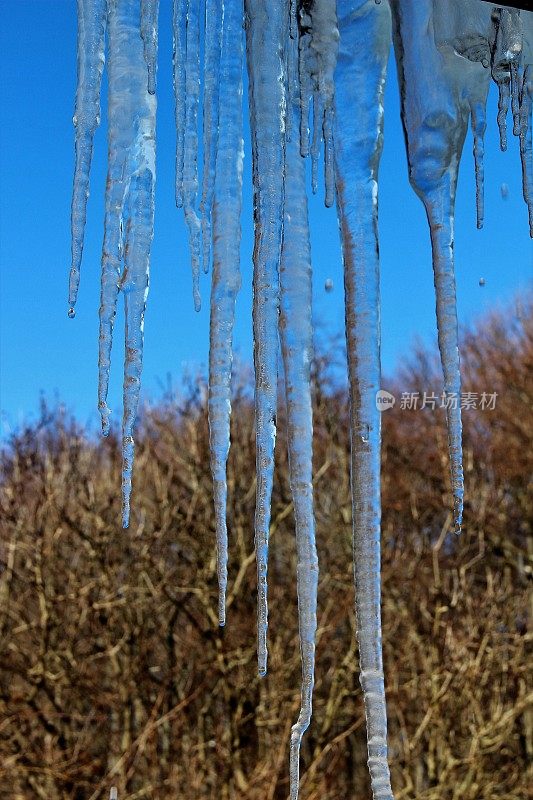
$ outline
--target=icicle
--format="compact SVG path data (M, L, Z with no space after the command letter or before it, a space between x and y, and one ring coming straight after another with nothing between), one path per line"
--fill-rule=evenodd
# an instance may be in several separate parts
M200 41L199 0L188 0L187 12L186 43L185 98L185 125L183 181L183 202L185 219L189 234L189 243L191 254L194 305L196 311L200 311L201 303L199 287L201 248L201 234L200 221L195 210L198 185L197 153L198 149L198 113L200 89L199 53Z
M156 88L157 57L158 41L158 24L159 0L141 0L141 34L144 44L144 55L148 70L148 90L150 94L155 94Z
M462 428L460 404L461 388L455 280L453 251L454 239L454 207L456 183L456 173L448 176L437 189L426 196L425 202L431 234L436 302L436 309L439 347L444 377L444 395L447 419L452 493L454 505L454 523L456 534L461 531L463 504Z
M255 381L256 457L257 479L255 525L255 541L258 576L258 674L265 674L267 666L267 578L270 513L276 428L279 290L279 269L283 224L285 149L285 40L288 28L288 6L284 0L246 0L247 59L249 80L250 123L252 140L255 244L254 249L254 301L253 314Z
M477 104L472 106L471 111L471 122L474 141L473 151L475 166L476 194L476 212L477 228L482 230L484 221L484 137L486 126L485 108L483 104Z
M295 513L298 567L297 576L300 646L302 667L301 708L298 720L292 729L290 756L290 798L294 800L298 797L300 744L304 733L310 724L314 675L318 565L315 540L312 475L312 446L313 434L310 380L310 366L312 357L311 284L311 259L305 179L305 163L300 155L299 143L293 139L287 143L286 154L284 229L280 274L281 301L280 330L285 379L288 422L289 475ZM293 80L290 93L292 101L289 113L293 118L292 125L297 127L300 108L296 65L297 45L292 41L289 46L289 73Z
M504 153L507 149L507 132L506 119L509 106L510 94L510 85L508 79L500 79L497 84L499 93L498 102L498 109L497 122L499 131L500 143L500 148Z
M118 792L116 787L111 787L110 791L109 800L118 800Z
M240 225L243 157L242 118L243 6L242 0L225 0L222 39L221 69L219 81L220 93L219 138L214 192L213 215L214 247L211 297L208 412L209 420L211 467L213 479L217 551L217 569L219 588L218 612L220 625L225 625L225 602L228 552L226 512L227 494L226 467L230 442L232 343L235 303L240 284L240 249L241 229Z
M494 12L495 39L493 43L491 58L491 66L492 76L498 86L499 94L497 119L500 137L500 149L504 152L507 148L507 141L506 120L512 88L511 83L512 64L519 59L522 48L522 41L520 13L514 9L497 8ZM517 109L517 96L513 100L513 117ZM516 118L513 122L516 126Z
M109 431L107 396L113 328L118 291L122 288L125 298L126 333L126 352L124 373L123 461L122 482L123 508L123 526L127 528L129 517L129 501L133 460L133 430L138 402L142 362L144 313L148 287L149 255L153 232L155 165L155 97L148 93L147 71L139 29L139 4L134 0L112 0L109 5L109 146L104 243L103 247L100 319L99 386L99 405L104 435ZM124 254L124 268L121 275L121 262ZM125 227L125 246L121 243Z
M353 546L357 631L359 646L360 678L366 710L369 772L374 800L391 800L392 794L387 757L387 726L381 638L380 559L380 462L381 428L375 393L380 389L380 329L379 262L377 231L377 177L383 137L383 96L391 32L390 5L360 2L355 6L353 0L339 0L337 8L340 33L340 43L335 81L336 104L343 112L341 120L337 114L334 130L337 200L343 255L346 304L346 330L350 387L351 479L353 511ZM369 54L368 58L358 57L363 53Z
M78 67L76 103L74 117L76 158L71 213L72 260L69 281L69 316L73 317L78 292L85 231L87 201L89 194L89 178L92 156L94 133L100 121L100 90L105 58L104 47L106 16L106 0L78 0L78 34L77 55Z
M324 122L324 134L325 186L326 191L325 196L325 204L328 208L333 205L335 196L334 161L333 130L333 109L329 108L325 115Z
M337 56L339 35L337 27L335 0L312 0L308 3L302 3L300 10L300 35L299 66L301 89L301 153L304 157L308 151L307 134L308 120L308 100L311 89L313 93L313 133L311 150L312 162L312 190L316 193L317 185L317 167L322 134L325 121L333 105L334 89L333 78ZM331 186L328 197L331 199Z
M174 0L173 9L173 79L175 99L176 154L175 201L178 208L183 207L183 196L185 121L185 98L186 94L185 71L186 49L186 16L187 0Z
M439 346L444 377L443 404L446 408L452 494L454 501L454 525L456 532L460 532L463 503L463 477L461 440L460 373L453 249L454 208L458 168L471 109L475 109L477 121L481 126L488 88L489 74L482 64L485 57L483 48L475 48L482 62L462 60L453 49L437 49L436 43L444 38L439 28L439 16L433 17L433 0L422 0L414 5L408 0L396 0L392 7L396 14L395 46L401 85L403 118L407 142L410 180L425 206L431 233ZM455 18L456 30L450 33L463 36L469 32L462 17L463 6L457 6L458 13ZM482 32L486 31L486 15L490 15L490 7L471 5L480 16Z
M313 195L317 193L318 183L318 164L321 146L324 111L323 99L318 91L313 94L313 134L310 155L311 153L312 175L311 183Z
M523 196L528 208L530 235L533 239L533 154L532 131L533 85L533 65L527 65L524 70L521 98L520 117L520 149L522 169Z
M310 146L309 137L309 104L312 91L312 87L310 73L306 65L306 56L309 46L307 41L311 36L302 28L299 39L299 51L300 53L298 71L299 71L300 96L300 155L305 158L309 155Z
M219 82L225 78L219 72L223 9L221 0L206 0L205 7L205 46L204 69L203 126L203 183L200 207L202 238L203 265L205 273L209 269L211 245L211 211L213 200L213 196L219 123Z
M510 64L511 86L511 106L513 118L513 136L520 136L520 113L519 90L519 86L520 80L518 66L515 61Z

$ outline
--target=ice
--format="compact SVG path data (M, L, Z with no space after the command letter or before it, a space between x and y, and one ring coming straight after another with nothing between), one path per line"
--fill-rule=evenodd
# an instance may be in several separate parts
M368 761L374 800L392 799L387 756L387 726L381 642L380 552L380 460L381 432L380 413L376 404L376 394L381 386L380 349L380 301L378 235L377 230L378 172L383 140L383 97L391 34L391 17L388 3L361 2L354 4L353 0L338 0L340 43L335 81L336 124L334 129L337 200L344 268L346 329L350 392L351 482L353 510L353 552L357 631L359 647L360 677L367 721Z
M240 286L240 226L243 156L242 122L243 0L225 0L219 85L220 106L218 142L213 211L213 263L210 320L209 379L208 412L209 418L211 465L213 483L217 548L217 569L219 588L218 612L220 625L225 625L225 599L227 579L228 542L226 517L227 495L226 466L230 443L232 341L236 294Z
M533 168L532 164L533 14L476 0L269 0L237 0L174 0L173 21L176 146L176 204L184 209L191 254L195 308L200 308L200 264L207 270L212 255L208 413L216 531L219 623L224 625L228 554L226 470L230 443L232 346L236 296L239 289L243 155L242 92L244 16L248 73L254 212L253 294L256 448L255 542L258 582L258 671L263 676L267 668L267 577L278 392L278 346L281 339L288 422L289 476L294 505L297 548L297 585L302 676L300 715L292 730L290 749L290 798L298 796L300 744L312 717L318 574L312 482L312 413L310 375L312 355L311 265L304 156L311 154L311 188L316 192L321 144L324 140L325 206L337 205L343 255L350 404L354 579L360 674L367 724L369 769L374 800L391 800L381 636L380 561L380 416L375 397L381 386L379 272L377 217L379 163L383 141L383 96L391 34L391 9L411 184L426 207L432 247L439 346L443 370L455 530L461 527L463 496L459 359L453 247L456 184L464 141L471 124L475 165L477 227L483 226L484 141L487 93L491 76L499 88L497 120L502 150L508 146L506 120L510 106L521 158L524 191L532 234ZM75 117L76 164L72 206L72 264L68 296L72 317L79 283L93 138L98 122L106 20L109 40L108 158L101 288L98 399L104 435L109 431L108 389L113 331L119 292L124 294L126 327L122 445L123 526L128 526L134 451L134 428L140 392L144 323L154 216L156 79L159 0L78 0L78 82ZM200 87L201 24L204 28L202 191L197 213ZM309 141L309 113L312 99L313 131ZM324 291L333 291L333 281L327 278Z
M313 429L310 375L313 336L311 316L312 292L311 258L305 176L305 163L301 157L297 137L292 137L286 148L284 226L280 273L281 302L280 311L280 335L285 381L288 427L289 476L294 507L297 548L297 583L300 647L302 667L301 708L297 723L292 727L290 755L290 798L294 800L298 797L300 745L303 735L310 723L312 711L312 697L314 681L318 562L315 540L312 473ZM298 130L300 108L297 75L297 44L291 40L289 47L289 73L293 84L290 92L291 102L287 113L292 116L291 126Z
M69 316L73 317L78 292L85 231L87 201L89 194L89 177L92 158L94 133L100 121L100 90L105 58L104 47L106 20L106 0L78 0L77 6L78 18L78 32L77 55L78 67L76 103L74 116L76 157L71 212L71 242L72 254L69 281Z
M313 136L310 150L312 161L312 190L316 194L318 182L318 162L322 137L324 136L326 150L325 169L326 205L332 205L334 195L332 157L332 126L331 121L334 93L334 73L337 56L339 36L337 25L337 8L335 0L312 0L299 3L299 20L300 30L299 65L301 101L301 153L305 156L308 152L308 124L309 94L313 95Z
M402 114L406 136L410 182L424 204L429 223L432 247L439 346L444 377L452 495L454 502L454 528L459 533L462 521L463 499L462 433L460 402L461 387L453 245L455 200L459 163L471 113L474 108L477 141L478 199L478 215L481 199L479 145L490 74L483 64L486 60L491 29L491 6L471 0L453 6L455 14L450 18L447 13L450 4L444 0L421 0L417 4L406 0L396 0L393 6L396 18L395 44L402 99Z
M158 43L158 24L159 0L141 0L141 34L144 45L144 54L148 70L148 92L155 95L156 87L157 55Z
M279 293L279 272L283 227L285 151L286 79L286 36L289 21L288 6L283 0L249 0L245 3L247 55L254 200L254 236L253 317L255 384L256 456L257 487L256 491L255 540L258 580L258 671L263 676L267 668L267 627L268 623L267 580L269 532L276 432Z
M193 298L196 311L200 311L201 303L199 286L201 247L201 233L200 222L195 209L198 186L198 115L200 92L200 0L188 0L187 7L185 77L185 126L183 151L184 155L183 170L183 205L186 225L188 229L193 283Z
M223 17L223 0L205 0L205 25L204 87L203 104L203 172L202 195L200 206L202 241L202 253L204 272L208 272L211 256L211 211L213 196L219 124L219 80L226 80L221 68L220 55Z
M173 78L175 102L176 152L175 200L178 208L183 207L184 153L185 127L185 98L186 94L185 71L186 47L186 28L187 0L174 0L173 7Z
M121 289L124 295L126 319L124 381L124 410L122 436L123 462L122 474L123 526L129 525L129 504L134 453L133 431L138 403L142 363L144 315L148 287L150 246L153 234L155 171L155 96L148 93L148 68L144 58L140 29L140 10L138 0L112 0L109 4L108 22L109 34L108 78L108 169L102 262L98 399L104 435L109 431L109 410L107 400L113 330L118 294Z

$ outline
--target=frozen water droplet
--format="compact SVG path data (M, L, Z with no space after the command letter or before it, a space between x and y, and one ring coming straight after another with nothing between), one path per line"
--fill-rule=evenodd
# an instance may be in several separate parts
M504 200L508 199L509 195L509 187L507 183L502 183L500 189L501 195Z
M71 320L72 319L75 317L75 309L72 307L70 307L68 311L68 316Z
M333 291L334 287L334 286L333 282L331 278L326 279L324 286L325 290L325 291L329 293Z
M481 287L485 286L486 281L485 280L483 277L479 279L479 286Z

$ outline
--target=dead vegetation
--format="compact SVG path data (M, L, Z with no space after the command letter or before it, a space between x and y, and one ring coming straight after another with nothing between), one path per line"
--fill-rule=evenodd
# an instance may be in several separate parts
M116 783L120 798L277 800L288 796L288 738L298 710L300 669L297 636L292 508L281 419L271 533L269 675L259 680L255 664L255 564L253 555L254 443L252 411L245 391L235 396L229 476L231 556L227 628L217 628L213 520L204 393L199 384L181 404L170 400L143 413L136 468L132 525L126 533L119 528L119 457L116 439L94 442L71 420L43 408L40 422L14 436L3 455L0 504L0 797L12 800L102 800ZM521 315L494 316L465 338L463 353L465 391L498 393L495 411L465 410L466 515L463 537L450 535L446 440L442 411L393 409L383 414L383 614L392 778L397 800L526 800L532 781L527 769L533 755L533 722L528 622L532 502L527 476L531 474L533 329L528 308ZM319 360L315 398L315 482L320 564L318 648L314 720L302 746L302 800L334 800L369 796L362 701L358 682L351 573L351 519L346 398L331 389ZM405 391L439 391L440 381L429 357L421 353L391 388L398 397Z

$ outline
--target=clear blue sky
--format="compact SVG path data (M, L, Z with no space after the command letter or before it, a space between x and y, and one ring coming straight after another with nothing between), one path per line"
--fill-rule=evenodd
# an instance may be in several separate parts
M0 396L3 435L36 411L40 391L52 399L55 393L81 420L95 422L96 399L99 283L106 164L105 85L102 106L102 124L96 136L81 287L75 321L67 319L67 282L70 254L70 197L74 157L72 121L76 73L76 13L74 0L0 0L2 61L0 117L1 201L0 257L1 261ZM162 0L160 15L157 202L150 291L145 331L144 390L147 397L157 397L169 372L177 384L183 372L205 369L208 343L208 279L202 279L203 309L198 315L193 310L188 254L182 217L173 202L174 147L173 100L171 77L171 1ZM485 230L475 229L475 200L470 138L461 167L457 212L456 263L460 320L465 323L527 286L533 254L527 232L527 214L521 195L518 143L512 136L508 153L500 153L497 142L495 92L491 92L486 143L486 201ZM431 344L435 339L435 314L428 231L422 206L408 185L394 65L391 61L387 91L385 145L380 178L380 229L382 264L383 366L389 374L409 352L415 336ZM327 333L343 331L342 276L335 211L324 209L321 193L311 204L315 282L315 317ZM252 246L250 152L246 142L242 261L243 285L237 307L236 350L243 361L251 361L251 258ZM119 418L123 354L121 314L116 325L111 403ZM324 291L324 280L330 276L336 288L329 294ZM506 181L510 197L503 201L499 188Z

